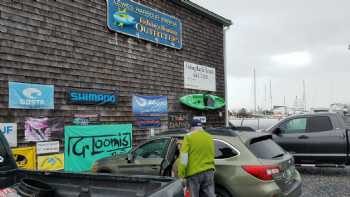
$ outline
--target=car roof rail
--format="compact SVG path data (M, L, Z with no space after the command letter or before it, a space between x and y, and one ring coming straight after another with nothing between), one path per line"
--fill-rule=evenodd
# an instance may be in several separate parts
M207 131L209 134L214 135L226 136L237 137L239 134L231 128L229 127L222 127L220 128L206 128L205 131Z
M175 129L170 129L164 132L159 133L158 135L170 135L183 134L187 134L188 132L188 130L184 128L177 128Z
M230 123L229 124L229 128L233 129L231 130L240 131L248 131L255 132L255 131L252 127L246 126L235 126L234 124Z
M204 128L204 130L208 132L208 133L212 135L227 136L235 137L239 135L238 133L229 127L221 127L219 128ZM184 135L190 132L188 130L183 128L178 128L180 129L170 129L164 132L157 134L160 135Z

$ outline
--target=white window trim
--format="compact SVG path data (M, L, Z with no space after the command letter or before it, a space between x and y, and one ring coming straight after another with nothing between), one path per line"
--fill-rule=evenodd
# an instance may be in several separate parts
M237 155L236 155L232 157L225 158L219 159L214 159L217 160L221 160L237 157L241 155L241 154L239 150L229 143L223 140L218 139L214 139L214 141L218 141L223 143L231 148L236 152L237 152Z

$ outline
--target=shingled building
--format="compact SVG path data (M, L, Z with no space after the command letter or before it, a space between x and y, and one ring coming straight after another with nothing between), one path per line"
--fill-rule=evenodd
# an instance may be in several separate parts
M19 144L24 143L24 121L26 117L63 117L66 125L71 124L74 114L99 114L99 124L120 123L135 123L135 117L132 111L132 95L157 95L168 96L168 114L176 113L183 114L189 117L198 115L207 117L207 126L224 126L224 109L200 111L189 108L179 103L179 98L185 95L199 93L210 93L224 98L225 92L224 69L224 27L232 25L230 21L207 10L187 0L141 0L136 2L166 15L173 16L181 23L179 47L165 45L160 42L156 42L114 31L109 28L107 20L108 16L107 9L109 1L103 0L1 0L0 5L0 123L15 122L18 126L18 134ZM9 82L16 82L49 85L54 85L54 109L17 109L9 108ZM184 87L184 65L185 61L215 69L214 90L193 89ZM115 106L107 105L79 105L68 102L68 94L72 89L84 91L109 92L118 92L118 101ZM141 129L134 126L134 143L144 140L149 134L149 129ZM168 129L168 115L161 116L161 126L158 131ZM118 27L127 25L127 21L113 24ZM125 16L121 13L112 17L116 18ZM153 26L149 22L143 21L144 25ZM161 21L171 25L172 21ZM169 37L172 41L177 39ZM121 1L115 0L115 4Z

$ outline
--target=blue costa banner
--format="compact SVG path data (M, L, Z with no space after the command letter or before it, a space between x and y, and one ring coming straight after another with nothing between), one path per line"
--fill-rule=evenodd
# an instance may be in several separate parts
M139 128L159 128L161 126L161 122L160 117L148 116L146 117L137 117L135 123L135 125Z
M135 115L154 114L167 114L168 110L167 96L146 96L134 95L132 101L132 106L133 114Z
M182 47L182 25L180 20L172 16L163 13L149 7L143 5L139 3L134 2L130 0L107 0L108 8L108 14L107 20L108 28L113 31L131 36L174 48L181 49Z
M70 90L68 98L68 102L71 104L86 104L105 105L116 105L118 99L116 94L114 93L102 92L82 91Z
M54 109L54 87L53 85L49 85L31 84L25 83L9 82L9 108L24 109Z

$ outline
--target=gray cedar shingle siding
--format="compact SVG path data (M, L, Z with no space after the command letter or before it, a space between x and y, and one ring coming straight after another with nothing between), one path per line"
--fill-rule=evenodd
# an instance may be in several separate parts
M223 26L220 24L169 1L164 0L140 1L140 2L180 19L183 25L183 49L177 50L109 31L106 26L106 4L105 0L13 0L0 0L0 122L17 122L19 127L19 142L23 142L23 132L24 118L44 116L53 117L65 117L66 124L70 124L73 114L79 113L88 114L100 113L102 123L129 123L134 121L131 110L131 96L135 94L156 95L168 95L169 109L170 113L180 111L202 116L202 112L195 111L180 105L178 99L183 95L201 92L183 88L183 65L184 61L215 67L216 73L217 95L224 97L223 35ZM22 110L8 109L8 81L12 81L55 85L55 110ZM116 107L105 106L67 105L67 93L71 88L102 91L109 91L118 90L120 94L119 102ZM224 126L224 118L219 116L219 111L203 112L207 117L209 126ZM134 129L134 143L138 143L147 137L149 131ZM162 117L162 124L163 130L167 125L167 117Z

